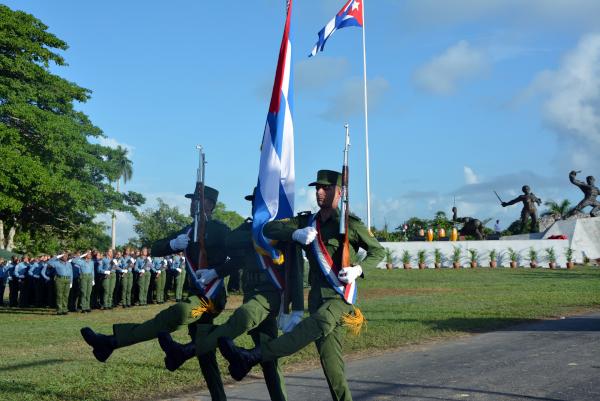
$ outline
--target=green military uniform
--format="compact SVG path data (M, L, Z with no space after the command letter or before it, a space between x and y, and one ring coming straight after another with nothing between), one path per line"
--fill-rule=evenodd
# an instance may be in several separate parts
M249 219L233 231L227 238L227 252L230 259L228 271L242 267L242 284L244 297L242 306L235 310L231 316L226 322L219 326L199 325L199 329L205 332L206 336L197 336L195 341L197 355L202 355L215 350L219 336L224 337L236 338L248 331L256 345L260 344L262 338L276 338L278 333L277 324L277 316L280 310L282 295L259 265L251 238L252 221ZM271 400L287 400L283 378L279 365L275 359L261 364L265 380ZM287 285L290 292L293 310L303 310L303 299L302 276L301 270L289 274L290 281ZM285 276L282 265L278 269L281 277ZM302 256L297 254L297 258Z
M133 267L135 264L135 259L130 255L125 255L122 260L121 273L121 303L123 307L128 307L132 305L132 298L131 300L134 279L133 274Z
M293 354L314 341L320 356L322 367L334 400L352 400L344 372L344 363L341 346L344 332L341 320L342 316L353 311L353 306L346 303L331 286L322 272L310 245L304 248L310 265L309 280L311 287L308 300L310 317L304 319L291 331L274 340L261 343L262 361L271 360ZM367 251L367 257L359 263L365 271L375 267L384 257L384 249L370 233L365 225L354 215L348 220L348 231L351 261L357 262L356 253L360 247ZM334 215L327 220L320 222L320 236L335 264L340 264L343 244L339 231L339 210L336 210ZM293 232L297 229L307 227L311 216L309 213L303 213L292 219L275 221L267 224L264 229L265 236L276 240L291 241ZM337 179L333 180L318 176L324 180L316 183L326 185L340 183ZM321 218L318 213L316 219Z
M177 272L174 280L175 282L175 298L177 302L182 301L183 292L183 288L185 281L186 276L185 261L185 257L181 257L177 256L178 260L178 267L181 271L174 270Z
M155 276L155 280L156 302L160 304L164 303L165 288L167 271L166 270L166 261L163 259L161 262L160 269L156 272Z

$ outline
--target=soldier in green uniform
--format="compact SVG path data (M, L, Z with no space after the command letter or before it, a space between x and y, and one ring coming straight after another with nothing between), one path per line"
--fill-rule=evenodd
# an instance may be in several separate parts
M104 335L96 333L89 327L82 328L81 333L84 339L93 349L94 356L101 362L105 362L115 349L127 346L156 338L159 332L171 332L187 326L190 337L194 340L198 334L196 327L200 324L211 324L216 316L224 309L226 301L226 294L221 283L220 288L210 299L213 306L212 310L197 314L192 312L208 301L206 297L199 295L194 295L158 313L154 318L140 324L130 323L113 325L113 335ZM227 256L225 250L225 240L230 231L224 223L210 218L217 201L218 191L210 187L204 187L205 199L204 209L207 217L205 235L205 247L208 264L220 278L224 277ZM156 256L168 255L181 250L185 250L187 262L197 266L199 254L199 243L190 241L193 228L189 226L172 236L158 241L152 246L151 253ZM200 367L210 393L213 400L226 400L223 385L217 363L215 350L198 357ZM196 194L189 194L185 196L192 199L191 211L196 210L196 203L198 198ZM190 280L197 280L196 276L189 275Z
M182 252L180 252L173 256L173 261L171 266L171 270L174 277L175 289L175 296L176 302L181 302L183 295L183 288L185 281L186 276L185 263L185 257Z
M252 238L252 219L248 219L229 234L226 242L228 255L231 259L228 264L230 272L242 268L242 284L244 296L242 306L235 310L228 320L220 325L198 325L198 329L208 334L196 337L195 341L185 345L174 342L167 332L159 333L159 342L166 355L165 362L167 369L174 371L189 358L211 352L216 348L218 338L224 336L235 338L248 331L254 342L258 345L262 338L277 338L277 316L280 310L283 292L278 288L286 286L289 293L292 309L289 319L301 320L303 313L303 290L301 270L295 270L288 275L289 282L285 283L282 278L286 277L283 266L270 265L276 273L276 281L270 278L268 272L261 267L261 260L254 249ZM271 400L287 400L283 377L277 360L261 363L265 380ZM301 258L301 254L298 252L287 257ZM253 201L255 195L249 195L244 198ZM210 271L207 276L210 280Z
M230 338L225 337L219 338L219 347L223 355L230 363L229 369L234 379L241 380L256 363L272 360L295 353L310 343L315 341L333 400L352 400L344 372L344 363L341 346L344 332L342 320L344 315L353 313L353 297L344 297L335 289L353 287L355 279L362 275L362 266L366 269L374 268L384 255L384 249L370 233L365 225L356 216L351 216L348 223L348 232L351 260L356 261L356 253L360 247L366 250L367 254L361 265L341 266L336 277L329 263L339 267L341 259L343 240L339 233L339 214L338 205L341 193L341 174L328 170L320 170L317 175L317 181L310 184L316 186L316 198L320 211L315 215L304 213L292 219L275 221L267 224L263 232L269 238L286 241L295 240L305 247L310 266L309 279L311 287L308 302L310 317L303 320L291 331L271 341L264 342L250 351L235 346Z
M130 248L126 248L124 252L123 256L120 262L121 286L121 303L123 308L127 308L132 305L132 301L131 297L132 295L133 281L133 272L136 261L132 253Z

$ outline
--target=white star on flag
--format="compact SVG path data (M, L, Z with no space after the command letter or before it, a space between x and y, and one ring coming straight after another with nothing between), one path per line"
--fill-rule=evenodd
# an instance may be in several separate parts
M353 11L358 9L360 4L358 1L354 1L352 5L352 9Z

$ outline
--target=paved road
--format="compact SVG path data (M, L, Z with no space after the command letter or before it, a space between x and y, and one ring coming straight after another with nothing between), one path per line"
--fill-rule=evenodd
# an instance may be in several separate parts
M347 373L354 400L485 400L512 401L551 400L600 401L600 312L596 313L520 325L505 330L470 336L465 338L424 346L414 350L401 350L385 355L354 361L347 365ZM320 369L285 376L290 401L312 401L331 400L326 382ZM246 380L227 388L228 399L242 401L269 400L263 381ZM211 400L205 392L177 398L178 401L191 400Z

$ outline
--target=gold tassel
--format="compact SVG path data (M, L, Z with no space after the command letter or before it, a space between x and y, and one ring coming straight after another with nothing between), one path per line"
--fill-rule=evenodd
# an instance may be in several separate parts
M342 322L344 326L346 326L350 333L356 336L360 335L360 334L364 325L366 331L367 321L359 308L355 307L352 313L347 313L342 316Z
M272 262L276 265L282 265L285 261L283 252L278 251L278 257L275 259L271 258L271 255L271 254L266 251L255 243L254 242L254 247L257 252L259 254L272 259ZM270 243L273 247L274 246L279 242L276 240L271 240Z
M202 314L206 312L211 313L215 313L216 309L213 303L210 299L207 300L201 297L200 301L200 305L192 309L191 313L191 317L193 318L197 318L201 316Z

